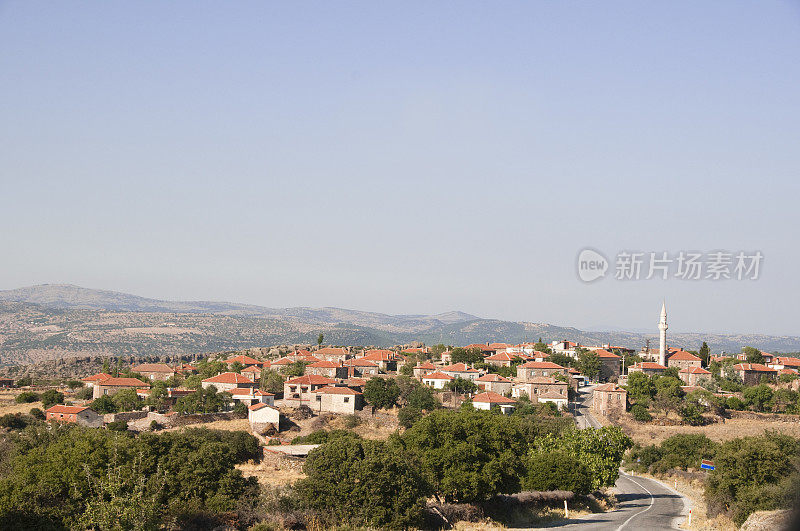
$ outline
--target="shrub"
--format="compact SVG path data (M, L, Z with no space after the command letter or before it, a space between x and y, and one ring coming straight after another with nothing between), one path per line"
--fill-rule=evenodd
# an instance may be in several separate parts
M528 457L526 465L526 473L522 482L522 488L526 490L539 491L550 491L561 490L570 491L576 494L587 494L591 491L592 483L590 472L585 465L572 455L562 451L552 452L535 452Z
M398 411L398 421L400 425L405 428L410 428L418 420L423 417L423 413L420 409L409 406L407 406Z
M425 498L429 492L429 488L420 471L420 467L402 449L401 445L392 445L377 441L367 441L351 437L341 437L330 441L310 453L302 469L308 476L296 483L296 490L305 505L325 515L329 524L339 525L345 523L380 528L417 528L421 525Z
M30 411L30 415L34 418L40 420L44 420L46 417L45 413L39 408L32 408Z
M647 422L653 419L647 408L640 404L635 404L631 407L630 412L634 419L640 422Z
M746 408L746 404L739 398L734 396L735 397L728 397L726 401L726 408L741 411Z
M163 426L154 419L154 420L151 421L149 428L152 431L157 431L163 429Z
M699 426L704 423L704 419L698 406L694 404L686 404L680 408L679 412L684 422L690 425L695 426Z
M109 422L106 426L108 430L115 431L119 431L123 432L128 430L128 425L126 421L121 420L117 421Z
M21 378L16 381L16 386L19 387L25 387L33 385L33 382L31 377L26 376L26 377Z
M351 437L360 438L359 436L346 430L317 430L305 436L296 437L292 440L292 444L323 444L331 440L343 437Z
M78 390L74 395L76 399L87 400L92 399L93 395L93 389L88 387L83 387Z
M365 383L363 394L365 401L376 407L384 409L388 409L394 406L400 394L400 388L394 379L388 379L373 377Z
M21 414L12 414L11 413L0 416L0 426L6 428L14 430L20 430L25 428L28 424Z
M64 403L64 395L56 390L51 389L44 392L41 396L42 405L46 409L54 405Z
M345 428L350 429L357 427L361 423L361 419L356 415L347 415L344 420L344 424Z
M24 392L20 393L14 398L17 403L30 403L35 402L40 400L40 396L37 393L29 391Z
M96 412L100 414L113 413L117 412L117 407L111 397L107 395L102 395L96 399L91 403L89 407Z

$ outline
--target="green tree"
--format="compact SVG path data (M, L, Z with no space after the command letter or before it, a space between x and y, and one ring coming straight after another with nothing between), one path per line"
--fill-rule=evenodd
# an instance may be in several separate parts
M383 409L390 409L395 405L400 395L400 389L397 383L394 379L388 379L373 377L364 385L363 396L365 401L374 406Z
M653 419L648 410L645 406L640 403L637 403L630 407L630 412L634 419L640 422L648 422Z
M409 428L413 426L413 424L423 417L424 415L421 409L416 408L409 406L407 406L399 410L398 415L398 421L399 425L405 428Z
M296 491L306 505L325 515L330 525L348 524L390 529L419 528L422 524L422 514L425 498L429 492L429 487L424 478L419 472L419 464L413 461L400 445L374 441L368 441L350 437L340 437L327 442L310 453L303 468L307 476L296 484Z
M44 412L39 408L32 408L29 413L32 417L38 420L45 420L46 416Z
M640 371L629 373L626 387L628 398L631 402L639 403L647 407L656 394L656 386L651 377Z
M414 408L422 410L431 411L439 407L439 403L434 394L432 389L423 385L418 385L411 390L407 397L407 405Z
M597 352L587 350L579 347L575 349L578 356L578 361L577 366L580 372L587 378L594 381L598 376L600 372L601 363L596 353Z
M677 411L681 404L681 400L684 395L682 388L683 382L677 378L670 376L663 376L655 379L656 393L654 403L655 408L662 411L666 415L671 411Z
M113 413L117 412L117 407L111 396L106 395L102 395L94 400L89 406L91 409L100 414Z
M279 372L266 369L261 372L261 389L274 394L281 393L283 392L283 387L285 379Z
M452 348L451 355L452 363L464 363L468 365L481 362L485 359L480 349L476 348L472 348L468 349L460 347Z
M140 409L144 402L138 397L135 389L125 389L116 392L111 397L116 407L116 410L120 412L134 411Z
M245 368L243 364L238 361L235 361L229 365L229 370L230 372L239 373Z
M556 450L552 452L536 452L528 455L526 465L526 472L521 485L524 490L539 491L547 491L560 490L571 491L577 494L588 494L592 487L592 481L590 473L586 466L573 455L563 451Z
M547 434L534 440L532 453L563 451L571 455L586 466L592 478L592 489L613 486L618 478L619 474L619 468L625 453L633 444L630 438L618 427L611 427L607 426L599 429L589 428L581 430L574 429L563 432L561 435Z
M175 410L181 414L208 413L218 412L228 408L231 402L231 395L226 392L217 392L217 389L213 385L204 389L199 389L195 392L180 398L176 401Z
M322 345L324 340L324 335L323 333L319 333L317 340L318 349L321 348Z
M765 411L772 400L773 394L772 390L767 384L761 384L744 389L743 393L743 401L757 411Z
M539 338L537 342L535 343L533 347L535 351L543 352L548 354L552 354L552 350L551 349L547 344L543 342L542 338Z
M301 359L290 364L285 366L282 371L285 376L289 378L298 377L304 375L305 371L305 367L310 363Z
M757 349L753 347L747 346L742 348L742 352L746 355L747 363L764 363L764 358L761 352Z
M557 352L550 355L548 361L559 365L563 367L570 367L576 362L573 358L561 352Z
M41 396L42 405L44 409L47 409L54 405L64 403L64 395L61 393L53 389L44 392Z
M714 457L715 469L708 476L705 492L709 516L724 513L729 515L737 526L742 524L751 513L757 510L772 510L792 507L800 490L800 474L798 474L798 452L800 448L798 439L775 432L770 432L758 437L747 437L731 440L722 444Z
M463 409L458 411L437 410L420 419L402 435L402 439L409 451L419 459L435 494L447 501L474 502L486 500L497 494L518 492L520 488L520 479L525 472L522 458L527 450L527 441L520 417L497 415L490 412Z
M29 391L24 392L20 393L15 397L15 402L20 403L30 403L35 402L40 400L40 396L37 393Z
M445 388L450 391L461 394L473 393L479 388L472 380L459 377L457 377L445 384Z
M704 340L698 352L698 357L702 358L701 359L702 367L708 367L710 358L710 350L706 342Z

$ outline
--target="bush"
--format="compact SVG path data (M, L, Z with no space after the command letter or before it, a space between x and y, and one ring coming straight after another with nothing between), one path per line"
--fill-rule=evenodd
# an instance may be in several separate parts
M30 403L35 402L40 400L40 396L37 393L29 391L24 392L20 393L14 398L17 403Z
M310 453L302 469L308 476L296 483L296 491L305 505L326 516L328 525L339 525L343 523L379 528L420 528L425 500L429 492L428 485L420 472L420 467L403 450L401 445L392 445L377 441L367 441L351 437L341 437L330 441Z
M526 490L539 491L550 491L561 490L570 491L576 494L587 494L591 491L592 481L590 473L586 466L572 455L562 451L540 452L532 453L527 460L526 473L522 483L522 488Z
M699 426L704 423L704 419L698 406L694 404L686 404L680 408L679 413L685 423L694 426Z
M636 421L643 422L647 422L653 419L647 408L640 404L634 404L630 409L630 413Z
M292 444L323 444L329 441L342 437L349 437L360 438L359 436L346 430L317 430L305 436L296 437L292 440Z
M54 405L64 403L64 395L56 390L46 390L41 396L42 406L47 409Z
M111 431L117 431L124 432L128 430L128 425L126 421L121 420L117 421L109 422L106 426L107 429Z
M432 389L423 385L415 387L408 395L407 400L407 405L414 408L422 410L431 411L435 409L440 405L436 398Z
M84 382L77 380L71 379L73 380L68 380L64 383L68 388L73 390L76 389L83 388L84 386Z
M30 411L30 415L34 418L40 420L44 420L46 417L45 413L39 408L32 408Z
M149 427L150 431L158 431L164 428L163 427L163 426L154 419L155 420L152 420Z
M19 413L15 414L10 413L0 416L0 427L2 427L14 430L21 430L25 428L28 424L26 420Z
M423 413L421 409L415 408L410 406L406 406L398 412L398 421L400 425L405 428L409 428L413 426L414 423L423 417Z
M113 413L117 412L117 407L111 397L107 395L102 395L93 401L89 406L91 409L100 414Z
M800 450L800 440L774 432L769 432L762 436L739 438L723 443L714 457L716 469L709 474L706 484L705 495L708 505L709 517L721 513L727 513L739 527L751 513L757 510L772 510L792 507L800 487L800 473L798 469L798 450Z
M400 394L400 389L397 383L394 379L388 379L373 377L365 383L363 394L365 401L373 406L384 409L388 409L394 406Z
M21 378L16 381L16 386L19 387L25 387L33 385L33 382L31 377L25 377Z
M741 411L746 408L746 404L739 398L734 396L735 397L728 397L726 401L726 408Z
M361 420L358 416L353 414L354 415L347 415L344 420L344 424L345 428L349 429L353 429L361 424Z
M78 390L74 395L76 399L87 400L92 399L93 395L93 388L85 387Z

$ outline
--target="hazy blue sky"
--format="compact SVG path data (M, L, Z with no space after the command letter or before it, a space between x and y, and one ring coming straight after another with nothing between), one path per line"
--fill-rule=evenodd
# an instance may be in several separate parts
M2 289L47 282L119 290L156 298L228 300L274 306L336 306L395 313L434 313L456 308L482 316L580 326L656 327L662 297L667 297L671 329L799 334L800 242L800 4L796 2L340 2L26 2L0 2L0 148ZM765 257L760 281L619 281L609 278L587 286L576 279L575 256L585 245L604 251L761 250Z

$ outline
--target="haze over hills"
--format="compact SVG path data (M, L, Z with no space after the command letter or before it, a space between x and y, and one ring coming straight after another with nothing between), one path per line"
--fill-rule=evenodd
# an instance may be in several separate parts
M318 333L325 333L325 344L390 346L418 341L428 344L442 343L456 345L494 341L513 342L568 339L586 345L609 344L641 348L647 339L655 340L658 332L590 331L542 323L516 322L482 318L456 311L435 315L394 315L336 308L273 308L223 302L156 300L118 292L88 289L69 285L41 285L0 292L0 364L21 363L87 355L171 356L271 346L315 343ZM767 351L800 352L800 337L788 336L683 333L669 335L670 344L696 350L706 340L714 353L739 351L742 346L751 345Z

